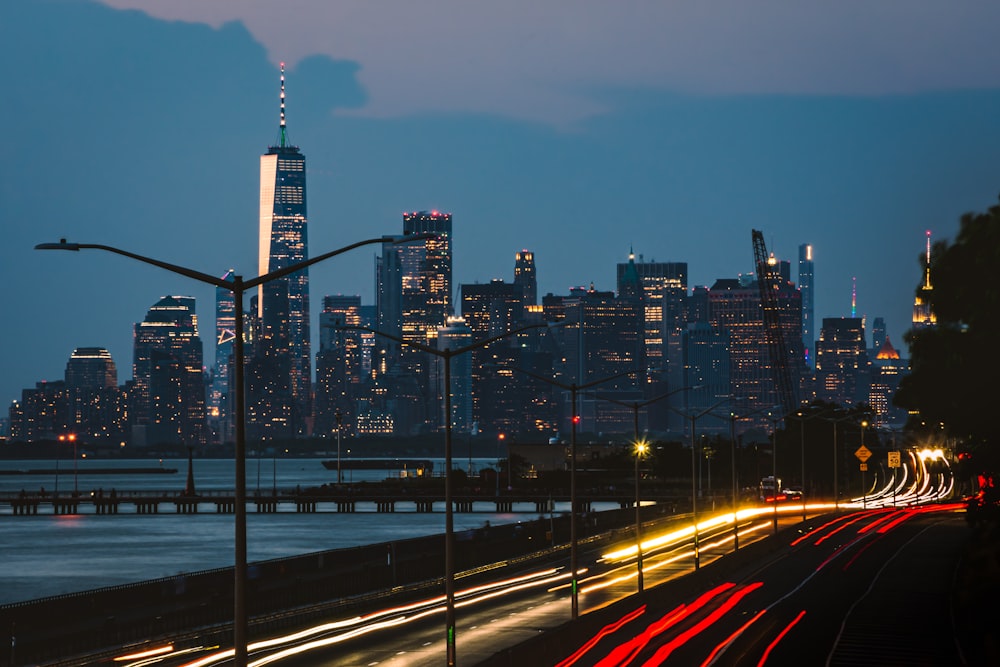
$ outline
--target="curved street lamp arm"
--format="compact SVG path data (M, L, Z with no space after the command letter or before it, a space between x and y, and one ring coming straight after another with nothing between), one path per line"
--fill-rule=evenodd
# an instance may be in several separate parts
M201 282L224 288L231 289L232 283L217 277L191 269L148 257L110 246L100 244L68 243L63 239L58 243L42 243L35 246L35 250L67 250L76 252L82 249L97 249L134 259Z
M268 273L244 282L244 289L250 289L296 272L325 260L363 246L381 243L386 244L400 244L432 238L438 238L436 234L425 233L405 236L392 236L388 235L359 241L343 247Z
M516 329L455 349L446 348L443 350L409 340L368 327L357 325L348 325L335 328L341 331L366 331L389 339L399 343L430 354L441 357L452 356L472 350L481 348L499 340L527 330L549 327L547 324L533 324Z

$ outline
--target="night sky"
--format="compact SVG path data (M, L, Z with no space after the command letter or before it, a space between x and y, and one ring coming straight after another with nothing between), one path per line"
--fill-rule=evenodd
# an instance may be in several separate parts
M856 277L858 315L886 318L890 339L903 351L927 229L938 239L954 235L961 213L987 209L1000 194L1000 52L994 42L1000 7L996 2L690 2L387 2L138 0L6 0L0 4L0 53L7 72L0 121L5 140L0 169L0 268L5 294L0 340L0 397L9 402L40 380L60 380L74 347L103 346L112 351L122 383L131 377L132 327L163 294L195 295L208 365L213 358L214 291L189 280L110 254L38 252L33 245L59 239L112 245L219 276L232 267L249 279L256 271L259 155L278 138L278 62L286 62L288 135L308 159L309 246L312 256L369 237L401 232L403 211L439 209L454 214L454 284L512 278L515 251L535 251L541 295L580 285L615 290L615 263L627 261L630 248L647 261L687 261L692 286L754 270L751 229L763 229L769 250L795 264L800 243L815 245L816 318L850 316L852 279ZM311 269L313 323L325 294L357 294L374 303L373 246Z

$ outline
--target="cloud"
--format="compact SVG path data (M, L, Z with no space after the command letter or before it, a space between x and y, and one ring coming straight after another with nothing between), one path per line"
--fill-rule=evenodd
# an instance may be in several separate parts
M479 3L456 0L386 2L306 0L277 3L265 0L102 0L113 7L139 9L159 18L219 25L239 20L266 48L272 60L294 63L316 53L360 63L359 78L369 97L360 114L384 117L443 111L475 111L563 124L606 111L608 105L591 96L590 89L609 85L711 95L762 94L877 95L1000 87L1000 53L994 47L993 27L1000 24L1000 4L985 0L943 4L935 0L843 1L727 0L611 3L603 0L586 0L538 3L533 0Z

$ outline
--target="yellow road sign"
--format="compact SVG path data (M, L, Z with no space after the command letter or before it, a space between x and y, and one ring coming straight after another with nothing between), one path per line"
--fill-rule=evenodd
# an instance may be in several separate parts
M900 460L900 451L892 451L888 453L887 457L888 463L888 467L892 468L896 468L901 467Z
M863 464L871 457L872 453L869 449L862 445L859 449L855 451L855 455Z
M860 471L865 472L863 471L867 471L868 468L867 463L860 463Z

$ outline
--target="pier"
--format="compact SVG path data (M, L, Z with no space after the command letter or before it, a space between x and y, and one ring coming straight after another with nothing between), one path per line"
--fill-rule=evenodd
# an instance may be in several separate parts
M183 491L121 491L60 494L13 492L0 494L0 513L19 516L92 514L104 516L178 514L233 514L236 508L235 494L231 489L190 494ZM387 513L432 513L446 511L444 494L427 494L371 492L352 489L311 489L297 492L259 493L247 497L247 511L253 513L345 513L364 512ZM526 492L522 494L482 495L454 495L452 500L454 513L515 513L538 515L548 514L556 503L569 503L569 495L539 495ZM634 498L628 494L595 494L577 498L577 511L590 512L594 503L616 503L623 509L634 507ZM647 501L664 502L664 498L646 498Z

